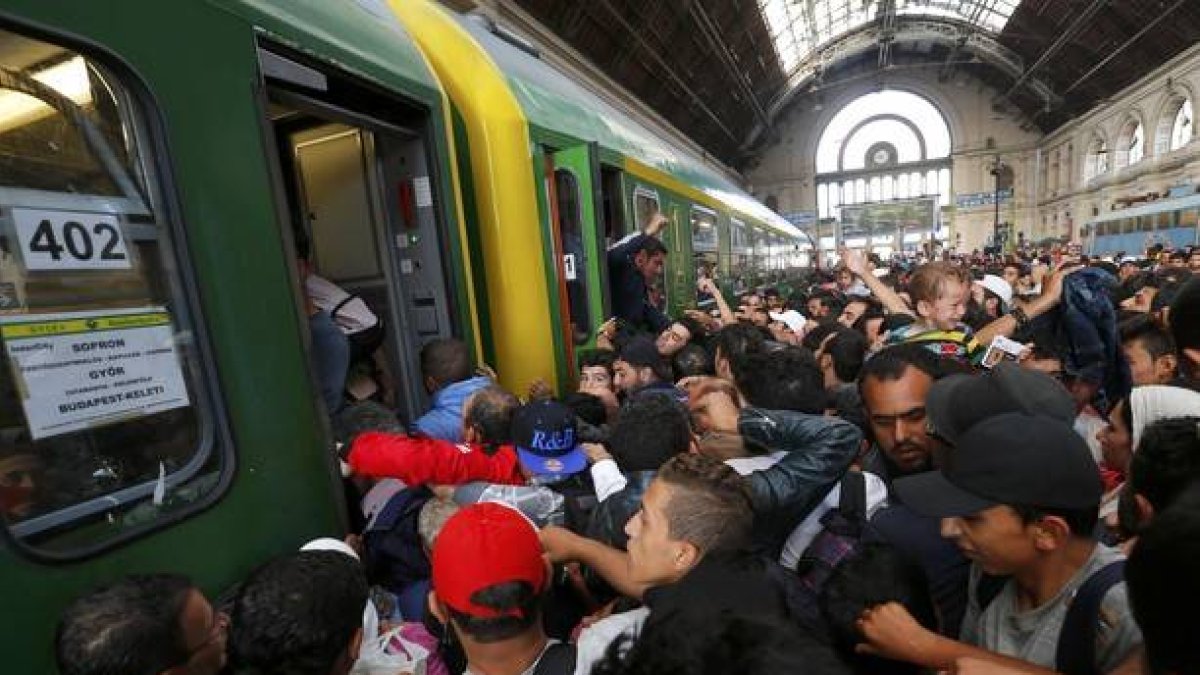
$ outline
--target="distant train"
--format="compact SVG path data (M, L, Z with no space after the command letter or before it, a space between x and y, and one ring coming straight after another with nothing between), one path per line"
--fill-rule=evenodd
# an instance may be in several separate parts
M383 358L400 415L411 420L428 405L417 358L420 346L432 338L458 335L517 392L538 377L561 389L571 384L574 351L610 313L604 247L660 210L671 220L665 237L670 253L661 289L673 310L692 304L698 267L728 279L767 281L802 262L797 230L685 150L671 146L490 27L421 0L213 0L6 1L0 11L0 525L0 584L7 669L19 673L50 673L52 626L65 602L90 585L131 571L172 570L188 574L213 593L224 590L261 560L345 527L346 517L313 368L307 308L296 261L299 240L310 245L314 270L362 298L386 324Z
M1082 231L1084 253L1097 256L1109 256L1122 252L1129 255L1143 255L1148 248L1160 243L1169 248L1181 248L1200 244L1200 233L1197 228L1200 218L1200 195L1189 196L1167 199L1106 213L1088 222Z

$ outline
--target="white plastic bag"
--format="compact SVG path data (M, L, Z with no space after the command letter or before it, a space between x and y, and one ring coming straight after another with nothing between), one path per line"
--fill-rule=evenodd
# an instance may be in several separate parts
M429 656L429 650L401 636L402 627L398 626L372 639L364 639L358 659L351 671L351 675L426 675L426 661Z

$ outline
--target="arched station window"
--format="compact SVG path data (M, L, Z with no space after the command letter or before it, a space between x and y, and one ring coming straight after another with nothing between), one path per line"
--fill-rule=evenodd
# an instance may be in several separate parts
M867 239L878 245L877 250L898 250L901 244L894 237L904 238L909 243L930 235L936 208L951 204L951 140L948 126L941 112L928 100L910 92L887 90L865 95L849 103L834 115L821 134L816 151L817 210L820 218L842 221L845 214L852 214L844 232L858 231L860 223L867 223ZM919 213L918 219L906 214Z
M1145 137L1143 125L1138 119L1130 117L1122 126L1118 136L1116 158L1116 167L1120 168L1136 164L1143 159L1145 147Z
M1088 145L1083 176L1085 183L1103 175L1108 172L1109 164L1109 149L1106 140L1096 135Z
M1159 152L1169 152L1182 148L1192 140L1193 134L1193 105L1190 97L1180 96L1175 99L1166 108L1162 117L1159 122L1159 127L1156 148Z

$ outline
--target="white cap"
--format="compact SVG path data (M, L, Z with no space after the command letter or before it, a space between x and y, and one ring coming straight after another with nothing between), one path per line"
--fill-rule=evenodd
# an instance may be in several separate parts
M999 297L1006 306L1012 304L1013 294L1013 288L1002 278L995 275L987 274L980 280L975 280L974 283L990 291Z
M787 310L783 312L769 312L769 315L772 320L785 323L795 334L800 335L806 323L805 317L795 310Z

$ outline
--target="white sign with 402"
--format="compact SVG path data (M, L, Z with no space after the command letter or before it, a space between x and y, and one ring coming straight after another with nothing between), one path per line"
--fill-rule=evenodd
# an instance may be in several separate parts
M24 264L27 271L52 270L60 271L104 269L130 269L131 262L118 219L114 214L51 210L14 208L12 214Z

